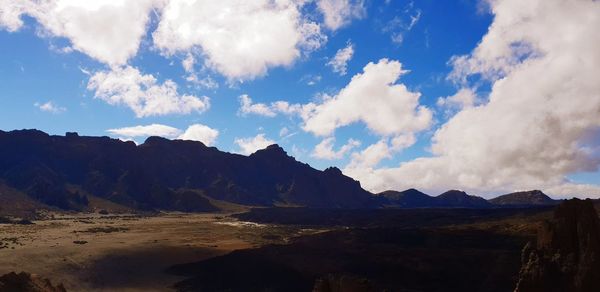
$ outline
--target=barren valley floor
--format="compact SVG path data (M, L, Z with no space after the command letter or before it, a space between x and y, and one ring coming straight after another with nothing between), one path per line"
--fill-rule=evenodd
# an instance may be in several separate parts
M221 214L189 214L169 213L155 216L78 214L58 215L51 219L36 221L31 225L22 225L0 224L0 274L24 271L37 274L50 279L55 283L63 283L67 291L170 291L172 284L185 278L165 273L165 269L176 264L193 262L228 253L234 250L256 247L269 243L277 243L285 241L287 237L299 234L304 231L294 227L272 226L240 222L231 217Z

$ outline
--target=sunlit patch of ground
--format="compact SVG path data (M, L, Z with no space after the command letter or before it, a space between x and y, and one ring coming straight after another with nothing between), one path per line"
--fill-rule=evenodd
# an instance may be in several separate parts
M195 214L166 213L156 216L121 215L117 216L102 216L95 214L57 215L52 219L36 221L31 225L0 224L0 274L24 271L38 274L51 279L56 283L62 282L69 291L164 291L182 278L164 273L165 269L173 265L198 261L230 252L234 250L251 248L273 243L283 243L288 241L290 237L322 231L318 229L306 230L291 226L281 226L243 222L222 214Z

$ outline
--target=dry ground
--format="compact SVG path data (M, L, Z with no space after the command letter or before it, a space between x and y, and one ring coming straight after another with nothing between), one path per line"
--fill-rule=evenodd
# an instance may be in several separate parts
M228 253L234 250L250 248L272 243L286 242L290 237L313 231L287 226L269 226L241 222L222 214L188 214L168 213L149 217L133 215L104 216L93 214L60 215L48 220L34 221L35 225L22 225L0 224L0 274L24 271L37 274L51 279L54 283L62 282L69 291L169 291L171 285L182 278L164 273L165 269L175 264L193 262Z

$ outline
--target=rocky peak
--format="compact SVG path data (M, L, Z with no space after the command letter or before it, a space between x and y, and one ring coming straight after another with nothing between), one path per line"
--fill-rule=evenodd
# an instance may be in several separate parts
M446 198L454 198L469 197L469 196L466 192L458 190L449 190L439 195L439 197Z
M272 144L263 149L258 150L250 155L250 157L255 157L267 159L280 159L284 158L286 159L291 158L284 149L277 144Z
M324 170L324 171L326 174L337 175L343 175L342 171L339 168L335 167L329 167Z
M529 244L523 249L522 265L517 286L515 292L544 291L573 291L577 292L600 291L600 221L591 200L572 199L564 202L557 207L554 213L553 219L545 222L539 227L536 245Z

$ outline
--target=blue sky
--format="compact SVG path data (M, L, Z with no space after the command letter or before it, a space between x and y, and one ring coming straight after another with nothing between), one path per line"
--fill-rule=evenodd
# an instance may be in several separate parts
M497 166L507 178L497 179L471 173L477 162L492 163L496 146L484 142L497 137L476 137L477 133L489 133L504 127L491 121L488 128L468 128L481 120L459 121L471 111L490 111L487 116L495 116L488 102L500 79L516 79L520 70L553 54L552 47L538 40L533 26L545 24L534 19L541 14L533 7L530 15L521 15L516 1L497 1L496 5L474 0L448 1L309 1L305 3L257 1L246 11L235 1L223 1L223 6L198 4L189 8L217 12L234 7L231 19L209 20L173 14L178 1L148 0L134 8L117 1L99 1L98 7L76 7L83 5L57 0L55 6L37 7L34 2L12 2L0 15L0 129L36 128L55 135L75 130L82 135L104 135L143 142L147 135L156 134L178 139L192 125L202 125L204 129L192 136L225 151L247 153L274 141L298 159L320 169L334 164L373 190L415 185L433 192L453 187L465 189L483 195L538 186L558 196L598 195L598 135L583 139L598 129L599 121L586 120L580 134L563 138L564 154L530 157L536 153L518 153L509 147L500 147ZM516 61L509 64L491 64L486 61L500 59L476 52L503 45L482 40L501 13L534 20L522 30L531 29L531 35L503 36L532 51L522 54L516 49L507 54ZM132 75L155 78L150 83L164 89L165 84L172 84L176 89L171 101L179 105L171 110L144 109L144 113L137 112L126 102L128 90L122 86L139 85L138 81L116 87L109 77L123 80ZM406 88L381 99L373 99L369 91L358 91L362 85L351 86L354 77L363 77L365 85L375 79L375 71L395 70L397 63L403 71L391 85L400 84ZM390 127L385 124L403 123L391 117L387 120L375 116L391 102L412 119L407 126ZM535 163L551 157L565 164L549 170L541 164L537 170L506 161L505 157L515 157L515 161L531 159ZM563 113L540 112L540 117L556 116L560 124L568 124L575 112ZM598 12L598 3L590 2L573 7L571 13L585 13L585 9ZM283 112L270 105L278 101L298 106L297 112ZM311 120L337 123L333 130L310 128ZM599 92L592 85L581 102L596 103ZM526 129L547 127L539 118L515 136L534 135ZM163 92L144 91L130 98L150 100ZM376 105L367 113L344 115L343 110L354 111L369 107L371 98ZM336 54L346 47L353 51L350 57L336 59ZM243 111L240 96L250 97L252 106ZM187 25L199 31L194 38L181 31ZM550 7L559 13L563 1L552 1ZM82 22L81 15L101 16L104 12L109 17L90 17L90 23ZM597 20L573 24L585 30ZM457 166L451 164L457 158L473 161ZM182 105L183 96L191 96L195 103ZM125 27L144 29L137 37L135 30L119 32ZM366 65L371 62L379 66L367 73ZM461 143L444 136L464 136ZM257 8L271 14L253 16ZM417 105L410 101L411 94L418 94ZM466 142L475 137L474 146L457 144ZM395 138L407 142L395 147ZM532 100L542 93L531 90ZM289 33L298 33L301 40L295 39ZM448 134L437 132L448 126ZM333 142L316 147L329 138ZM328 115L322 113L329 102ZM315 105L317 109L307 110L309 104ZM150 125L163 127L130 128ZM433 158L424 163L419 158ZM102 5L115 10L102 10ZM490 172L484 167L476 171ZM497 93L501 97L508 89Z

